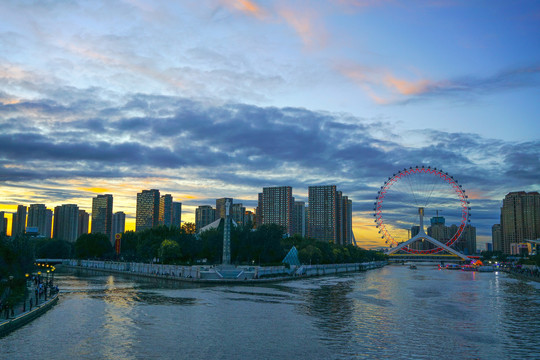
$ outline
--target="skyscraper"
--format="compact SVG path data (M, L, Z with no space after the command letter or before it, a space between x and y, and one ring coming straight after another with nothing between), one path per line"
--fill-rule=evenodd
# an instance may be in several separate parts
M241 203L235 204L232 203L232 199L230 199L230 202L232 206L230 208L230 216L233 221L238 225L242 226L245 225L245 215L246 209ZM216 210L216 217L217 215L217 208Z
M352 245L353 243L352 217L352 200L349 199L348 196L343 196L343 210L342 215L343 239L341 243L344 245Z
M254 227L255 228L256 228L260 227L263 223L262 219L263 203L263 193L258 193L258 204L255 210Z
M79 237L84 234L88 234L89 224L89 213L88 213L84 210L79 210L78 217L78 237Z
M503 251L502 236L502 231L501 226L500 224L496 224L492 226L492 243L493 251Z
M292 219L292 231L291 235L297 234L303 237L307 236L306 235L306 229L305 227L306 223L306 219L305 202L301 201L295 201L294 203Z
M77 205L73 204L66 204L59 206L55 207L54 212L54 217L53 236L55 239L68 241L71 242L76 242L78 235L78 226L79 210Z
M12 220L12 236L14 236L25 233L26 223L26 219L27 207L23 205L18 205L17 210L17 212L13 215Z
M233 202L233 199L231 198L219 198L221 199L216 199L216 220L219 218L225 218L225 210L226 212L225 205L228 200L229 201L231 206L232 206Z
M32 227L37 228L39 235L47 238L51 238L52 220L52 211L46 208L45 204L31 204L28 210L27 227Z
M511 243L521 243L525 240L532 240L540 238L540 194L537 192L531 192L529 193L521 191L522 192L511 192L506 195L503 201L503 205L501 209L501 216L502 244L503 252L507 254L511 254Z
M144 190L140 193L137 194L136 221L136 231L140 231L152 228L158 226L159 222L159 213L160 195L159 190L152 189L150 190Z
M216 210L209 205L201 205L203 206L199 206L196 210L195 217L195 221L196 231L198 231L205 226L215 221L216 217Z
M112 194L105 194L103 195L99 195L92 199L92 216L91 233L94 234L100 233L105 234L111 242L113 238L112 231L112 220L113 198Z
M113 240L115 235L120 233L121 234L125 232L125 213L123 212L117 212L113 214L112 230L113 238Z
M173 226L177 228L181 228L181 222L182 222L181 218L182 210L182 203L180 202L173 202L172 213L173 213L172 218L172 226Z
M276 224L282 226L285 230L286 233L291 234L292 230L292 212L294 200L292 196L292 187L288 186L283 186L279 187L267 187L263 188L262 199L262 224Z
M168 194L160 196L159 211L159 225L163 225L169 227L173 224L173 200L172 195Z
M326 185L324 186L308 186L308 199L309 203L308 208L308 236L321 241L336 243L338 239L337 200L336 185Z
M7 232L7 228L8 220L5 216L5 214L2 210L2 212L0 212L0 234L4 234L4 236Z

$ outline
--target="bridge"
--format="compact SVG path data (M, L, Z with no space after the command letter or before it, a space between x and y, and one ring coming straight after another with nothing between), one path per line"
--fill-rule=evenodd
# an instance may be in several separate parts
M467 261L458 256L451 254L408 254L390 254L388 260L390 263L403 262L425 262L442 263L440 262L449 263L462 263Z
M53 259L44 258L40 259L36 259L35 262L37 264L44 264L53 265L62 264L64 260L65 261L69 261L69 259Z

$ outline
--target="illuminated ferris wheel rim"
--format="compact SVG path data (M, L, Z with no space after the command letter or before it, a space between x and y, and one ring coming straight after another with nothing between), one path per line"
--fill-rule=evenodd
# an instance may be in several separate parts
M463 188L454 177L440 169L422 166L417 166L403 169L394 174L385 181L378 193L375 204L374 213L376 226L381 234L383 239L386 239L386 243L390 242L390 246L399 244L392 236L388 230L384 221L382 208L384 199L389 189L402 178L415 174L428 174L437 176L450 185L457 196L461 213L461 220L457 231L452 238L445 243L446 246L451 246L460 238L467 224L470 220L470 210L468 198ZM439 252L444 249L438 247L434 249L426 250L418 250L412 249L407 246L402 248L405 252L423 254L431 254Z

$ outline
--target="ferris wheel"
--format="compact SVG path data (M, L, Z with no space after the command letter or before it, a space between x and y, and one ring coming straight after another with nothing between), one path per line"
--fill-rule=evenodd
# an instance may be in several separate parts
M442 170L428 166L417 166L403 169L394 174L386 180L378 192L374 206L374 214L376 226L382 239L391 248L408 241L418 233L424 233L422 218L424 214L431 219L431 225L438 224L449 225L446 235L439 237L440 245L430 249L415 249L409 244L400 248L408 253L427 254L433 254L442 251L441 243L450 248L462 235L466 225L470 222L470 210L468 198L465 191L455 178ZM434 239L427 235L425 238Z

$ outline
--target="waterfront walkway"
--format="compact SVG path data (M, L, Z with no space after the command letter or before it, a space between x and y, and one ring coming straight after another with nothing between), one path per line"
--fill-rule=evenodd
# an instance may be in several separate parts
M288 267L282 266L265 267L259 266L190 266L119 262L84 260L71 260L62 264L71 268L93 270L121 274L187 282L208 283L246 283L271 282L291 280L307 277L329 275L341 273L363 271L382 267L388 263L384 261L346 264L305 265Z
M0 337L6 335L12 331L26 324L50 309L58 300L59 292L53 292L45 299L44 293L40 298L38 295L37 305L33 298L34 294L30 292L29 296L25 300L25 301L18 304L13 308L13 314L10 310L6 317L4 311L0 319ZM32 306L30 309L30 301L32 301Z

